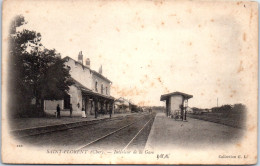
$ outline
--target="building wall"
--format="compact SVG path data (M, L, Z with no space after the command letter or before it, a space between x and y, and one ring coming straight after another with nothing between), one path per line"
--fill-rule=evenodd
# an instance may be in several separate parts
M63 100L44 100L44 111L46 114L54 116L57 110L57 104L59 104L61 111L62 111L64 107Z
M97 75L93 73L92 76L92 87L89 89L92 89L92 91L97 92L101 94L102 94L101 91L101 86L103 83L103 90L104 88L103 93L105 95L111 96L110 95L110 83L102 78L101 78ZM96 80L98 83L97 89L98 91L95 90L95 88ZM106 92L106 86L107 88L107 95Z
M71 86L70 87L69 94L71 98L70 102L71 102L73 110L73 112L81 112L82 110L82 95L81 90L80 90L76 87L73 85ZM78 106L79 103L79 108Z
M61 113L60 111L61 117L66 116L66 117L70 116L70 113L68 109L64 109L64 100L44 100L44 111L46 114L54 116L56 111L57 104L59 104L61 109ZM73 116L81 116L81 112L79 111L74 111L73 114Z
M58 103L60 107L62 110L64 108L64 104L63 100L44 100L44 110L55 110L56 111Z
M110 96L110 82L106 80L105 80L96 74L87 67L81 66L83 65L77 62L69 58L68 57L68 61L64 64L70 67L70 73L72 78L73 78L86 87L96 92L95 89L95 83L97 80L98 84L98 93L101 93L101 86L103 83L104 93L102 94ZM73 115L79 116L81 115L82 107L87 107L86 112L88 114L94 114L94 101L91 101L87 98L83 98L81 90L79 90L76 86L72 85L70 88L69 92L68 92L70 96L70 102L72 105L73 111ZM64 100L61 100L57 101L46 101L46 109L47 113L48 111L52 114L54 114L56 110L57 104L60 104L61 109L64 109L64 114L69 115L69 110L65 110L64 107ZM102 108L101 107L101 105L99 101L98 103L98 109ZM85 99L84 103L83 104L82 99ZM61 111L61 117L63 113ZM106 91L106 86L107 88L107 94Z
M92 88L92 84L91 86L92 81L90 81L92 78L92 73L90 69L85 67L84 67L78 63L71 59L69 59L69 61L65 63L66 65L70 66L71 69L70 70L71 77L78 81L79 82L83 85L90 89Z
M181 111L181 108L180 107L183 103L183 96L179 95L173 95L175 96L171 96L169 101L170 109L171 114L173 115L176 113L174 112Z
M71 69L70 70L71 77L78 81L79 82L83 85L95 92L95 83L96 81L98 82L97 91L99 93L101 93L101 86L103 83L103 94L106 95L110 96L110 82L100 77L89 69L90 68L85 67L71 59L69 59L66 63L66 65L70 66ZM106 86L107 88L107 94L106 91Z
M186 109L188 114L189 113L193 113L194 112L192 108L188 107Z

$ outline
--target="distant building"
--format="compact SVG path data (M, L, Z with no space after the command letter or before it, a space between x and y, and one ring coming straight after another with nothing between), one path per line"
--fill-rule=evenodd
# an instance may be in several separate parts
M78 61L68 57L63 58L66 60L65 65L70 68L70 72L72 79L75 84L71 86L67 96L64 97L64 100L56 101L45 100L45 112L51 112L55 111L58 103L60 104L61 109L65 110L69 110L71 103L73 110L73 115L77 116L83 113L80 111L85 111L86 114L94 114L95 109L95 105L97 106L100 113L102 112L104 113L108 112L109 106L114 104L114 98L110 94L110 89L112 82L108 79L102 75L102 69L97 72L90 68L90 60L88 57L84 66L83 62L83 55L81 51L78 56Z
M212 109L203 109L202 112L204 113L208 113L212 112Z
M175 92L171 93L162 95L161 96L160 100L162 101L166 101L166 116L173 117L182 118L182 120L185 114L186 116L186 109L188 106L188 99L192 98L194 96L180 92Z
M194 113L193 109L189 107L186 108L187 113L192 114Z
M114 103L115 107L115 113L122 113L131 112L131 102L126 99L122 97L121 97L117 99L116 99Z

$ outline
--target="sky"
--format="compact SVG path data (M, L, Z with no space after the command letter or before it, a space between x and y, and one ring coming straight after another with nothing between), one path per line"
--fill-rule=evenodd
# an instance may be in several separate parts
M23 28L34 30L42 34L42 44L47 48L54 48L60 53L62 57L69 56L76 60L79 52L83 53L83 59L90 58L91 68L97 71L102 64L103 75L112 81L111 95L116 98L124 97L139 105L155 106L162 106L166 104L160 101L160 95L168 93L178 91L193 95L189 102L190 107L210 108L217 105L217 98L219 105L247 102L244 97L251 89L245 84L251 80L247 77L254 76L250 69L256 66L246 58L254 49L249 42L255 41L254 34L250 33L254 24L254 18L256 14L246 8L245 4L233 2L227 3L218 3L205 1L200 3L189 1L184 3L167 1L78 1L40 1L36 3L32 1L22 1L16 5L17 10L9 16L22 14L28 23Z

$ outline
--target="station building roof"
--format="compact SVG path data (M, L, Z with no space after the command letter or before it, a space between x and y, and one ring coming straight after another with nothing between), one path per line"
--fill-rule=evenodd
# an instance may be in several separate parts
M172 96L179 95L183 96L185 100L186 99L189 99L193 97L193 95L191 95L184 93L176 91L176 92L169 93L167 94L161 95L160 101L166 100L167 99Z
M68 60L69 60L69 59L73 61L77 64L81 65L83 68L87 68L88 69L96 75L101 78L105 80L110 83L112 83L112 81L111 81L107 78L101 74L97 72L94 70L93 70L81 63L68 56L67 56L63 59Z

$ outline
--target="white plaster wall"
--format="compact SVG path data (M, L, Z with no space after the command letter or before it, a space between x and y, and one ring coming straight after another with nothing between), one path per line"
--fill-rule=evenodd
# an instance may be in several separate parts
M95 83L97 80L98 84L98 88L97 86L98 92L99 93L101 93L101 84L103 84L104 92L103 94L106 95L110 96L110 83L102 78L98 77L96 74L92 74L92 85L91 89L95 92L96 92L95 89ZM106 94L106 86L108 89L108 94Z
M80 90L76 87L73 85L71 86L70 87L69 94L71 97L71 102L73 110L73 112L81 112L82 110L82 97L81 90ZM77 106L78 102L80 106L80 107Z
M183 103L183 96L179 95L174 95L176 96L171 96L169 101L170 109L171 114L173 114L177 111L181 111L180 105L184 104Z
M61 111L60 113L61 117L69 117L70 115L70 113L68 109L64 109L64 100L45 100L44 103L44 112L49 115L54 116L55 116L56 108L58 103L60 105ZM73 111L73 116L81 116L81 112L79 111L75 111L74 113Z
M69 59L69 61L64 64L70 66L71 69L70 70L71 77L78 81L79 82L83 85L90 89L92 88L92 80L91 82L92 77L92 73L89 68L84 67L84 69L82 66L71 59Z
M71 69L70 70L71 77L78 81L79 82L83 85L92 90L95 91L95 82L98 81L98 93L101 93L101 84L103 84L104 90L104 95L109 95L110 97L110 83L102 78L101 78L95 74L89 69L85 67L83 68L80 64L76 63L75 62L74 60L70 59L64 64L70 66ZM108 94L106 94L106 86L107 88Z
M56 110L57 108L57 104L59 104L60 108L63 109L64 107L64 100L44 100L44 110Z
M69 117L70 115L70 111L68 110L61 110L60 114L62 118L63 117ZM54 118L56 110L45 110L45 114L46 113L49 115L53 116ZM73 112L72 116L75 117L81 117L82 113L77 111L78 112Z

